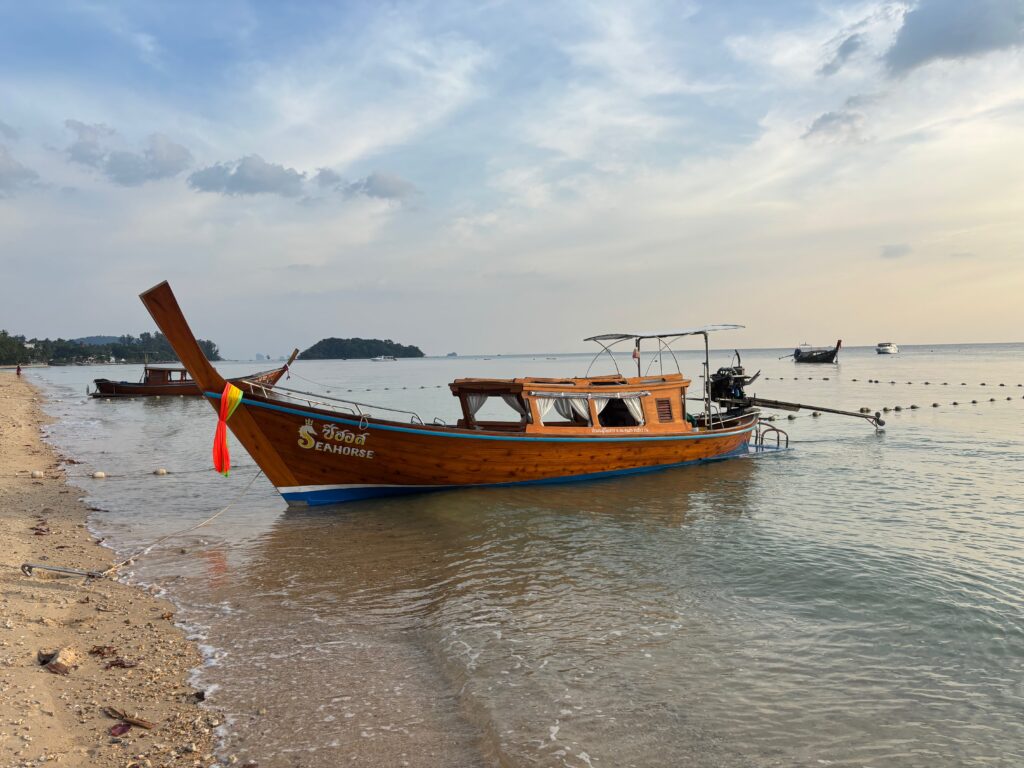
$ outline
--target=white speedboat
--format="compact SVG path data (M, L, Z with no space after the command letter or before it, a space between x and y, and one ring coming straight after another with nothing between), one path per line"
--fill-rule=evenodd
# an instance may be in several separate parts
M895 343L889 342L881 342L876 345L876 352L879 354L896 354L899 352L899 348Z
M396 357L388 355L381 355L370 359L375 362L381 362L396 361Z

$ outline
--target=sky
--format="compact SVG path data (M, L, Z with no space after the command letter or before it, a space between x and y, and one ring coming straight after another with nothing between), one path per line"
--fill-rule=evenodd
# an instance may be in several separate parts
M438 354L585 350L582 338L603 332L666 331L715 323L745 324L727 343L747 347L788 347L802 342L859 344L1024 341L1024 0L558 2L4 2L0 37L0 328L33 337L136 333L155 328L136 295L163 279L169 279L197 335L217 341L224 356L282 355L328 336L390 338Z

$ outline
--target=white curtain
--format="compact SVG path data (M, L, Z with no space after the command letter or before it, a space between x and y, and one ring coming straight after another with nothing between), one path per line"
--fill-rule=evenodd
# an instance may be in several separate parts
M466 401L467 407L470 416L474 416L479 411L486 401L488 396L484 394L466 394Z
M643 425L644 423L643 411L641 401L638 397L632 398L623 398L623 401L631 414L639 425Z
M523 422L528 422L530 416L529 412L516 395L510 394L503 394L501 396L505 403L515 410L520 415Z
M536 402L541 423L545 422L548 413L556 406L557 400L556 398L535 397L535 402Z
M610 398L606 397L592 397L591 399L594 404L594 408L597 415L600 415L601 413L608 404L610 402Z
M568 397L564 398L553 398L555 410L560 416L568 421L574 421L576 416L577 417L590 425L590 414L589 410L588 399L584 397Z

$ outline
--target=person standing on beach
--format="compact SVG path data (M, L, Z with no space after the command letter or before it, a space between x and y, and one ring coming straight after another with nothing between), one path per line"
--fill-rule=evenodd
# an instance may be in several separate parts
M22 372L20 364L17 364L16 369L16 374L17 376L21 376L21 372Z

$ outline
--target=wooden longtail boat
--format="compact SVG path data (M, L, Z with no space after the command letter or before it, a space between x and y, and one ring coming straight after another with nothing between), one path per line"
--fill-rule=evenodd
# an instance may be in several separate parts
M834 347L812 347L806 344L800 346L794 349L792 356L795 362L802 363L834 363L843 342L839 339Z
M279 388L270 390L244 378L236 384L244 395L227 425L289 504L311 505L468 486L495 486L576 481L652 471L745 454L758 426L759 410L744 404L720 411L707 396L697 399L702 411L694 417L686 414L687 390L691 382L679 373L640 375L640 341L655 338L667 350L667 340L690 335L703 335L706 354L708 332L741 326L719 326L667 334L613 334L591 338L605 349L622 340L636 341L637 376L614 375L574 378L458 379L449 386L460 402L463 417L455 424L425 424L415 413L326 398ZM226 382L203 355L166 281L141 294L142 301L213 407L218 410ZM475 418L487 402L506 405L511 419L499 421ZM387 417L374 416L371 411L385 411Z
M141 380L137 382L117 381L106 379L94 379L95 390L89 394L94 397L182 396L202 396L202 390L185 367L152 366L146 365ZM279 368L255 373L245 377L229 380L233 383L243 380L254 382L269 388L275 386L288 370L300 350L295 349L286 363Z

